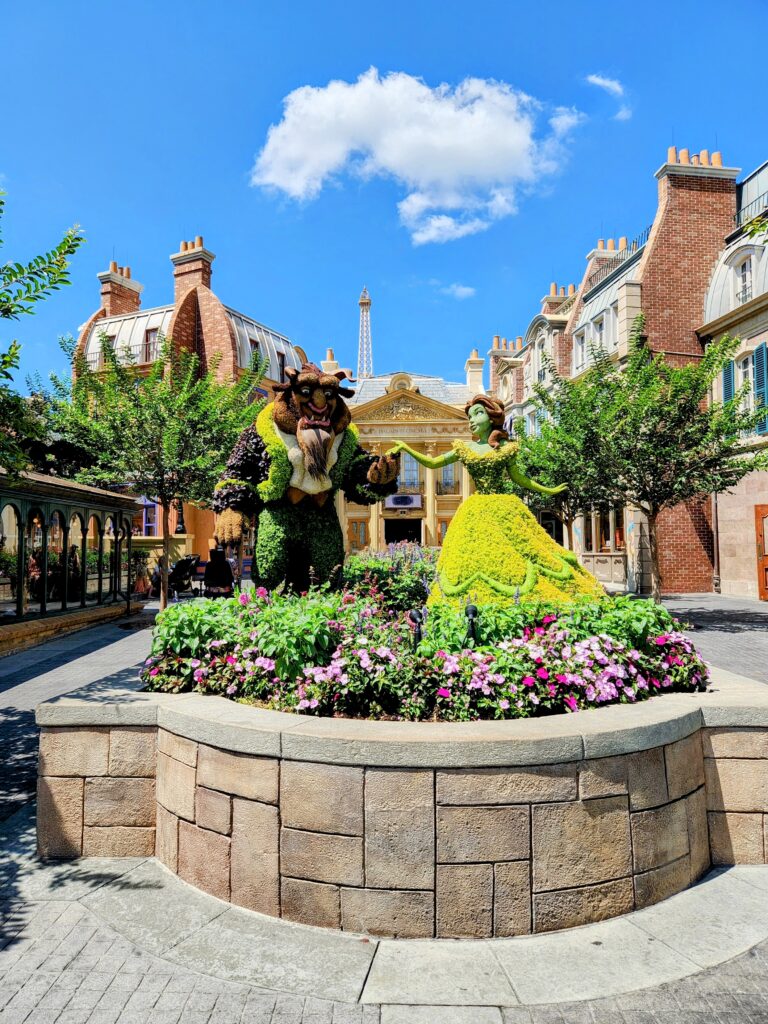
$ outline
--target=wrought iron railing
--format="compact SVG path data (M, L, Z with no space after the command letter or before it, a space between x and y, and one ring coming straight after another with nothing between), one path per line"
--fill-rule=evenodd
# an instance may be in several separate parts
M591 274L587 281L586 290L589 291L602 281L627 260L638 252L646 243L649 237L652 225L650 225L642 232L626 247L617 251L607 259Z
M752 285L746 285L736 292L736 299L738 304L744 304L752 298Z
M754 200L739 210L734 216L734 222L738 228L743 226L761 214L768 211L768 192L764 192Z

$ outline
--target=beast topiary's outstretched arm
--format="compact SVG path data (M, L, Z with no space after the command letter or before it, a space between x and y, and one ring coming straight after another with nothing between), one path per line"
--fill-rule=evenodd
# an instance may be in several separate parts
M383 483L377 483L371 482L370 473L371 468L380 466L380 459L367 453L358 446L351 458L341 481L341 488L347 499L352 502L365 505L373 504L392 494L396 493L398 485L396 476L392 479Z

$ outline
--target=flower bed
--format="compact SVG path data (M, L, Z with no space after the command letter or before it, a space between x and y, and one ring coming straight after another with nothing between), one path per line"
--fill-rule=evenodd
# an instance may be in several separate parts
M215 693L268 708L314 715L455 721L520 718L571 712L608 704L637 702L662 691L706 689L709 672L666 609L651 602L622 597L578 601L563 607L531 602L506 607L480 606L471 620L455 609L440 606L412 617L403 611L404 602L418 595L417 583L425 569L411 562L390 570L384 558L363 567L355 565L344 590L292 595L255 590L229 601L198 601L172 606L158 618L152 652L142 675L150 690ZM425 616L423 626L412 619Z

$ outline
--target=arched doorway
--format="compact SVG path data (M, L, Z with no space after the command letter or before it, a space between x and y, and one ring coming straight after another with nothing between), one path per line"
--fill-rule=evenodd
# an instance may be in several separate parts
M16 617L20 576L19 561L20 540L19 515L15 506L9 503L0 509L0 620Z
M95 603L101 598L101 583L103 576L102 545L102 538L101 523L97 515L91 515L88 522L86 552L86 602Z
M83 584L85 553L85 540L84 521L80 514L73 513L70 520L67 554L67 599L69 607L85 604L85 594Z
M61 611L65 607L66 569L66 522L63 512L55 511L49 516L47 551L47 562L46 611Z

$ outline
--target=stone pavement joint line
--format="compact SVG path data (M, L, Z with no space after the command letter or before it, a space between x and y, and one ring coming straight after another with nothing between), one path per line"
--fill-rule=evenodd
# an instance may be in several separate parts
M191 888L152 859L95 860L42 864L35 859L33 808L26 808L0 827L0 1024L329 1024L699 1024L765 1024L768 1020L768 867L742 867L715 871L693 889L632 915L569 931L503 940L371 940L288 923L236 908Z

